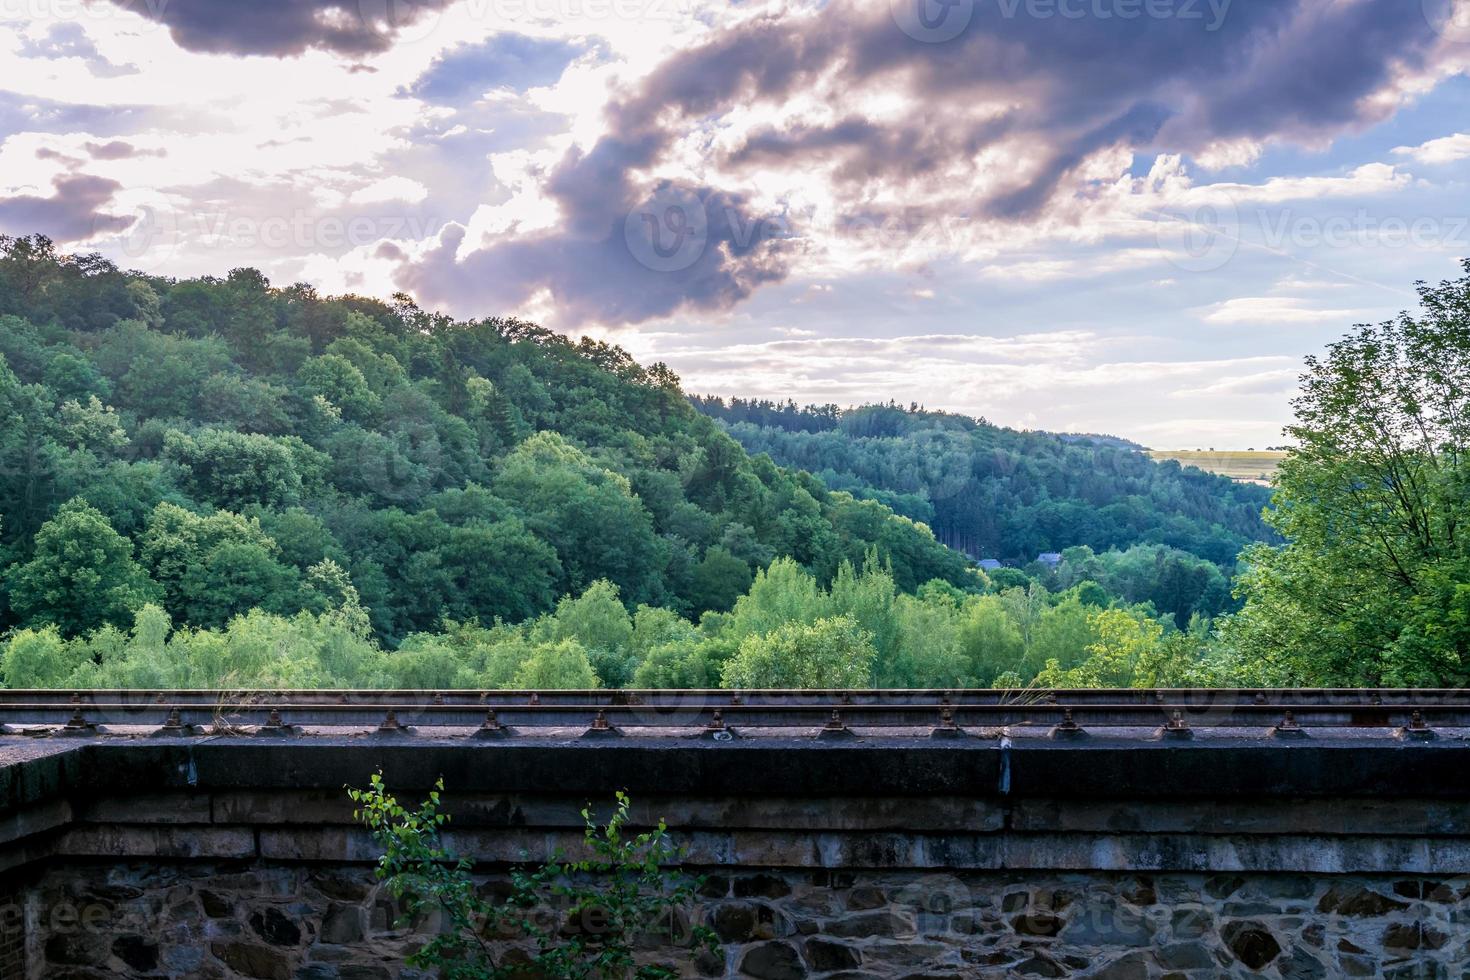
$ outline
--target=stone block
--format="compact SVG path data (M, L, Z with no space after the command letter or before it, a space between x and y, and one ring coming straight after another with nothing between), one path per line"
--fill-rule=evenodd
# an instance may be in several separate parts
M302 791L224 791L215 793L212 798L212 819L218 823L260 825L305 824L314 825L353 825L353 804L342 789Z
M40 803L14 812L0 821L0 846L8 845L27 837L53 830L70 822L74 816L70 803L62 798Z
M73 825L63 833L56 847L57 854L75 857L86 856L147 859L152 858L194 859L213 858L252 858L256 854L254 834L249 829L206 827L156 826Z
M211 944L211 951L217 959L236 972L257 980L290 980L291 961L284 953L266 946L251 943L228 942Z
M82 822L110 824L207 824L211 822L210 797L206 794L178 793L146 793L133 796L113 796L81 804L75 817Z
M380 856L381 852L366 829L330 828L315 829L302 827L287 829L260 829L259 834L259 851L262 858L277 860L349 862L373 862Z
M794 946L785 942L770 942L751 947L742 957L739 968L742 975L762 980L802 980L808 975L807 970Z

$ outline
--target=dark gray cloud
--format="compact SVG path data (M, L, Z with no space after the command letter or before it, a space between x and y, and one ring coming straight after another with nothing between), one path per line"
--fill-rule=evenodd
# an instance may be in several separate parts
M237 55L292 56L310 49L322 49L348 56L359 56L387 50L403 30L420 29L425 21L436 17L448 0L216 0L110 0L115 5L167 26L175 43L189 51Z
M53 179L54 194L50 197L23 195L7 198L0 197L0 231L13 235L44 234L59 242L67 242L87 238L96 234L121 231L133 225L134 216L109 214L103 210L122 186L116 181L84 174L65 174Z
M605 222L596 227L590 214L582 215L582 229L575 232L564 226L548 231L501 236L461 260L456 257L463 243L464 228L451 226L430 253L400 266L400 285L424 301L515 311L542 290L549 291L562 314L576 321L627 323L672 314L683 308L724 309L750 296L760 286L781 281L789 274L787 243L760 231L741 198L708 189L665 184L653 191L648 202L632 202L621 209L613 196L598 210ZM671 253L666 264L641 236L641 207L657 221L671 207L677 215L700 211L698 236L684 249L675 229L660 229L662 241Z
M744 238L739 230L753 220L738 185L745 175L774 162L796 171L821 165L838 191L837 226L871 227L899 214L907 222L956 212L1002 222L1032 220L1062 196L1086 190L1077 172L1095 153L1119 146L1140 152L1196 154L1228 139L1313 141L1373 122L1386 110L1368 98L1428 64L1439 39L1426 19L1402 0L1292 0L1165 3L1171 17L1065 17L1060 9L1109 8L1109 2L1063 5L1011 0L962 0L953 8L971 11L966 28L941 43L928 43L899 28L887 5L837 0L820 11L757 17L712 33L705 42L671 57L607 108L608 131L592 148L571 150L544 180L564 219L557 230L476 243L464 258L458 233L403 271L403 283L431 300L470 306L488 298L515 303L543 286L571 316L627 323L690 308L721 308L784 276L797 244L782 234ZM752 127L716 161L730 188L658 188L637 175L657 172L676 140L711 127L732 110L783 106L813 91L829 93L834 117ZM671 271L633 255L622 228L643 201L667 192L718 205L731 219L710 217L707 248L695 263ZM947 175L964 171L989 147L1026 147L976 195L966 184L945 200ZM901 121L867 114L862 93L901 97L911 109ZM1119 9L1156 10L1161 6L1117 4ZM875 201L917 200L900 208Z
M945 43L925 43L901 32L886 10L835 4L797 30L783 18L755 19L671 59L652 74L639 93L614 109L615 140L655 125L673 126L753 101L780 102L834 72L858 88L880 80L909 97L913 121L896 126L847 117L827 126L758 131L729 156L736 164L775 154L835 158L843 163L837 178L855 182L921 173L970 156L1001 137L1027 133L1045 153L1042 166L991 204L996 214L1023 218L1045 203L1061 179L1089 153L1112 144L1190 153L1221 139L1317 137L1366 121L1364 99L1390 83L1392 70L1420 67L1438 37L1417 10L1406 13L1400 0L1289 0L1228 6L1217 26L1205 2L1172 5L1181 16L1133 19L1060 16L1057 5L1029 5L1023 0L976 0L968 27ZM978 99L1023 106L998 117L974 119L966 109ZM1032 6L1053 16L1029 16Z
M442 55L409 87L408 94L432 103L454 105L479 98L485 92L500 88L522 90L555 82L569 63L586 52L589 47L583 43L563 40L535 38L515 33L499 33L479 43L461 45Z

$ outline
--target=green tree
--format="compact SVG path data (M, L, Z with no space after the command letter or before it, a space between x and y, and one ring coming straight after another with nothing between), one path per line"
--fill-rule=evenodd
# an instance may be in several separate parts
M1422 311L1374 326L1365 324L1308 362L1288 434L1296 444L1278 472L1274 505L1266 517L1287 541L1279 548L1257 547L1244 555L1248 567L1238 586L1247 606L1223 627L1226 641L1259 679L1281 683L1461 686L1470 681L1470 466L1470 262L1463 279L1420 288Z
M518 667L509 686L522 690L575 690L599 687L599 679L583 647L575 640L569 639L554 643L545 643L535 646L529 657Z
M633 632L632 622L620 600L617 586L602 579L592 584L580 596L563 598L558 604L555 613L542 619L533 630L533 637L540 642L555 643L564 640L575 640L585 652L604 687L621 687L628 683L636 666L630 649Z
M166 501L155 508L140 539L140 556L155 581L162 585L165 608L175 620L197 626L221 626L231 617L257 606L274 612L292 612L303 607L297 570L280 562L277 544L263 531L258 521L220 510L211 515L199 515Z
M230 511L239 511L253 504L278 507L298 502L303 491L302 456L310 461L316 454L306 446L267 436L205 428L194 436L177 430L168 432L164 441L164 456L182 467L184 489L196 499Z
M118 624L129 622L134 611L158 596L160 590L133 558L131 542L113 529L104 515L79 498L69 501L37 532L32 560L13 567L4 576L13 611L27 624L54 624L65 636L84 634L107 623Z
M871 636L850 617L822 618L809 625L796 622L786 623L769 634L746 637L734 657L725 664L722 675L722 686L744 688L788 688L851 689L869 687L872 682L872 668L877 655Z
M556 434L543 432L525 441L506 458L494 483L496 494L519 509L528 527L555 547L562 566L561 592L579 592L601 577L617 584L623 595L632 603L660 599L659 572L667 561L664 546L654 532L650 515L642 506L626 478L595 464L587 455Z
M700 562L694 567L692 589L690 598L696 608L704 610L726 611L730 609L738 598L751 587L753 577L750 565L724 548L717 545L708 548Z
M962 610L958 631L959 648L970 664L970 671L980 686L988 687L1000 673L1020 670L1025 651L1025 644L1020 631L1012 620L1001 600L995 596L980 596L970 600Z
M114 409L104 405L94 394L84 403L74 400L62 402L59 412L59 433L63 441L75 448L86 450L100 458L109 458L124 448L129 440Z
M1155 662L1163 628L1157 621L1119 609L1111 609L1093 613L1088 619L1097 639L1086 648L1086 658L1074 668L1064 669L1056 659L1049 660L1037 679L1044 687L1087 688L1148 686L1158 679L1155 670L1140 671L1140 666Z
M57 688L65 686L85 654L85 647L79 643L66 641L53 624L37 629L26 629L18 631L5 642L3 656L0 661L6 687L14 689L31 688Z

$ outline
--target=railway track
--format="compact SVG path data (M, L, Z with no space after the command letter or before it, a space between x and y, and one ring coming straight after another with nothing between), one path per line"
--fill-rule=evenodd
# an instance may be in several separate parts
M347 730L383 734L530 736L704 735L722 739L748 735L813 734L820 736L998 734L1007 730L1065 738L1101 733L1189 736L1197 732L1305 737L1343 733L1395 733L1403 737L1434 737L1437 731L1470 729L1470 690L1376 690L1352 689L1236 690L1231 689L1007 691L979 690L831 691L640 690L636 691L314 690L225 691L181 690L0 691L0 731L7 735L109 735L304 734Z

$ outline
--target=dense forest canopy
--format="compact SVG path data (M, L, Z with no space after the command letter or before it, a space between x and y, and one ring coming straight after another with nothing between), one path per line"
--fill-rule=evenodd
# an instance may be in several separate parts
M1470 391L1470 279L1423 289L1424 314L1357 331L1309 364L1291 435L1297 440L1262 524L1264 491L1150 459L1119 439L1015 432L963 417L881 404L848 411L686 397L665 366L639 367L617 346L569 338L515 319L450 320L398 296L393 303L271 285L255 270L181 281L124 272L97 256L61 256L45 238L0 239L0 676L8 686L544 688L611 686L1005 687L1460 683L1470 680L1466 391ZM959 547L1011 563L983 570L933 534Z
M274 288L255 270L180 282L123 273L95 256L59 256L40 238L0 246L0 412L4 413L1 541L15 567L7 578L5 623L53 621L69 634L127 621L123 595L54 607L70 534L115 532L127 541L142 578L128 570L123 591L156 600L175 621L214 627L253 607L283 613L319 606L306 572L328 558L347 572L380 638L391 643L450 620L518 621L552 609L558 598L604 579L616 585L627 603L660 605L688 615L729 608L761 567L790 555L825 581L876 545L905 590L936 577L963 588L970 579L966 563L914 522L747 454L714 424L690 408L666 367L641 368L617 347L565 337L516 320L450 321L400 300L395 306L358 297L322 298L305 286Z
M827 486L877 501L930 526L941 541L974 557L1017 563L1034 561L1039 554L1085 545L1099 552L1142 544L1163 544L1207 559L1230 571L1244 545L1275 538L1260 516L1271 495L1265 488L1236 482L1170 461L1158 464L1127 442L1106 437L1025 432L997 427L967 416L880 404L842 410L833 405L799 407L794 404L694 396L698 409L725 422L729 432L751 453L768 453L777 463L816 474Z
M460 322L421 310L407 298L321 297L307 286L274 287L253 269L183 282L125 272L95 256L62 256L43 238L0 240L0 549L0 613L7 684L531 686L770 684L986 684L1076 668L1104 635L1103 613L1121 616L1153 644L1191 645L1230 600L1224 575L1208 562L1140 533L1126 550L1091 550L1120 542L1086 539L1056 567L987 574L863 486L854 494L741 447L718 421L693 408L666 367L639 367L621 349L502 318ZM1057 466L995 457L1029 501L1049 500ZM833 419L832 432L876 439L917 416L872 411Z

